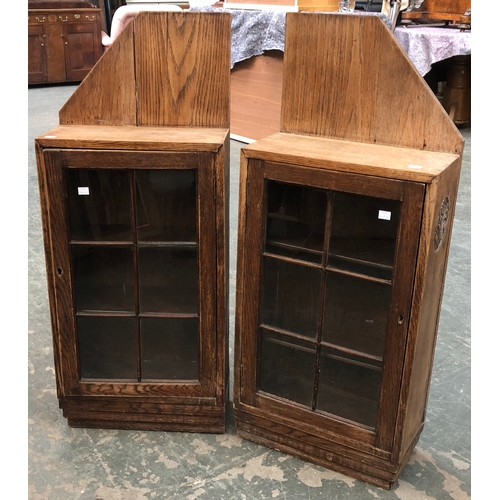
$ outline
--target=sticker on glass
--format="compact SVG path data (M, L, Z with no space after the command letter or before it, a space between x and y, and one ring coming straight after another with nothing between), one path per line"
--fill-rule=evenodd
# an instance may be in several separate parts
M78 187L78 195L89 195L89 187Z
M378 217L379 219L386 220L391 220L391 211L379 210Z

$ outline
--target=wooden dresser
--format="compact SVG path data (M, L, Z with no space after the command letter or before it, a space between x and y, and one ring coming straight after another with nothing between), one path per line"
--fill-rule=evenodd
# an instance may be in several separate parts
M28 84L35 84L82 81L95 64L102 54L101 33L101 10L88 1L28 1Z

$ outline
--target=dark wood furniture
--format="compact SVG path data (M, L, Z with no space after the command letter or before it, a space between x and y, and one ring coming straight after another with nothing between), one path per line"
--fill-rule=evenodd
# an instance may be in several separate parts
M179 431L224 432L228 376L227 304L228 272L229 104L230 16L199 13L143 12L131 22L60 111L60 125L36 139L36 147L52 326L57 389L60 406L70 426L126 428Z
M235 337L235 369L234 402L237 432L240 436L388 489L394 484L417 443L424 423L464 141L458 130L383 23L376 17L289 14L287 18L280 132L242 148Z
M464 24L471 24L471 0L423 0L419 6L402 13L402 19L409 20L416 22L444 22Z
M102 54L101 33L102 26L101 11L89 2L81 1L29 1L28 6L28 84L56 83L61 82L81 82L95 64Z

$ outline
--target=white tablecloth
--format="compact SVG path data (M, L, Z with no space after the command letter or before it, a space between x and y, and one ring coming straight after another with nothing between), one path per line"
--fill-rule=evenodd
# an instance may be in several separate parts
M399 43L409 56L416 68L422 76L429 72L433 63L458 55L467 55L471 54L471 31L461 31L455 28L419 27L409 27L407 28L399 26L395 30L394 34Z
M279 50L283 51L285 34L285 12L276 10L243 10L223 9L210 6L206 7L194 7L189 10L196 11L216 11L230 12L232 16L232 33L231 68L238 62L254 56L262 55L266 50ZM471 54L471 30L463 32L454 28L414 27L409 28L397 27L394 34L399 43L407 53L421 75L425 75L431 68L432 63L457 55L464 55ZM356 11L356 15L375 15L381 18L383 22L390 25L389 19L379 13L367 13L360 11Z

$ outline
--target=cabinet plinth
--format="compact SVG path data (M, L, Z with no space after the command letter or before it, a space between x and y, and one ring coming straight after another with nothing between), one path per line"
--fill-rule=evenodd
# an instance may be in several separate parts
M225 428L227 341L225 301L226 260L225 205L224 194L228 163L225 152L229 130L185 129L162 129L163 141L157 139L158 129L140 128L135 135L127 127L123 136L117 127L72 126L53 129L36 140L54 343L57 386L60 405L71 426L210 432L223 432ZM169 143L169 134L176 139Z

